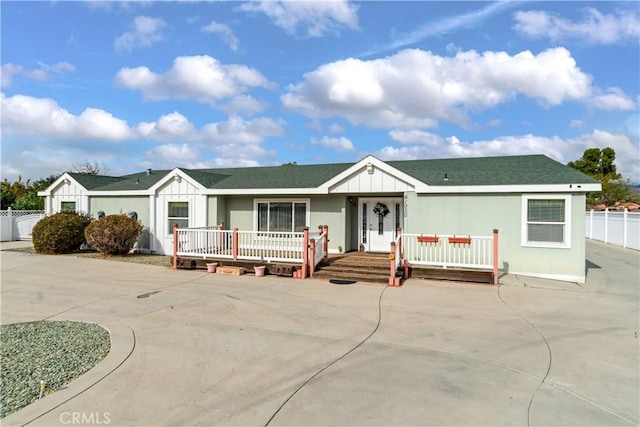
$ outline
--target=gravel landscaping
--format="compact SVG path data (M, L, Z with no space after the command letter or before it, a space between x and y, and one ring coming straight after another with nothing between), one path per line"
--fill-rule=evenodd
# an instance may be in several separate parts
M0 326L0 358L2 362L0 380L0 419L39 399L41 379L46 381L45 395L61 388L99 363L110 351L110 339L108 331L98 325L85 323L65 321L43 321L38 322L4 325Z

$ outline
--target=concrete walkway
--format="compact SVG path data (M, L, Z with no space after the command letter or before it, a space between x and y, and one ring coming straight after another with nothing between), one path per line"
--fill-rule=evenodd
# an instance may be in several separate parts
M587 241L589 268L585 285L510 276L502 278L502 287L409 279L401 289L360 284L340 286L320 281L248 276L234 277L69 256L43 256L1 251L1 324L45 319L99 322L112 332L112 352L99 366L59 391L2 420L2 425L70 425L75 417L84 423L122 426L191 425L520 425L630 426L639 424L639 281L640 261L639 252Z

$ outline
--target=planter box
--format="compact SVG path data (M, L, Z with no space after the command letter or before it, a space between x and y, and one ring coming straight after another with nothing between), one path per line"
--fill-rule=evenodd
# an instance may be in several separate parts
M471 242L471 237L459 237L453 236L455 237L450 237L448 240L450 244L470 244Z
M226 275L232 275L237 276L242 275L246 272L245 271L243 267L230 266L227 266L223 267L217 267L216 272L217 274Z
M438 243L439 241L439 237L435 235L433 236L419 236L417 237L417 241L421 243Z

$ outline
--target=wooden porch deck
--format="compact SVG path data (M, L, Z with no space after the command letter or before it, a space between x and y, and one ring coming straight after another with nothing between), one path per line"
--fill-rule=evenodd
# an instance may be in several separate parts
M374 253L354 251L340 254L330 254L326 262L322 262L314 273L312 278L324 280L336 279L370 283L387 284L389 279L389 271L390 267L387 253ZM408 274L405 278L404 266L398 269L398 277L401 277L401 282L408 278L442 280L493 284L493 271L462 268L446 268L409 265ZM242 260L234 261L227 258L210 257L205 259L193 257L178 257L178 268L185 269L206 269L206 263L216 262L222 267L230 266L243 267L247 273L252 274L255 266L266 266L266 274L292 277L294 272L302 268L302 263L266 262L258 260Z

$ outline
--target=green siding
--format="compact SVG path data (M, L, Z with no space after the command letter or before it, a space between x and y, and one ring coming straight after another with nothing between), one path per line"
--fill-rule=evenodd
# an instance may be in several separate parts
M329 229L329 247L330 251L337 252L340 246L345 251L347 247L346 224L346 206L347 204L346 197L342 195L335 196L315 196L311 197L310 231L316 231L318 225L328 225Z
M254 230L254 197L250 196L231 196L227 198L228 226L226 223L224 227L230 229L237 228L240 230Z
M228 221L226 213L226 196L208 196L207 201L207 226L211 226L218 225L222 222L227 230L228 228Z
M137 244L140 248L149 249L150 235L150 211L149 207L150 201L148 196L135 196L115 197L93 196L89 198L89 213L96 218L98 211L103 211L106 215L119 214L126 214L132 211L137 213L139 221L144 227L142 236L139 239Z
M430 195L417 195L413 193L407 193L407 216L405 220L405 233L477 235L490 236L494 228L499 230L499 267L507 272L577 276L584 276L585 272L584 214L585 196L581 194L573 194L571 202L571 248L549 248L527 247L521 245L522 221L522 195L518 194Z

